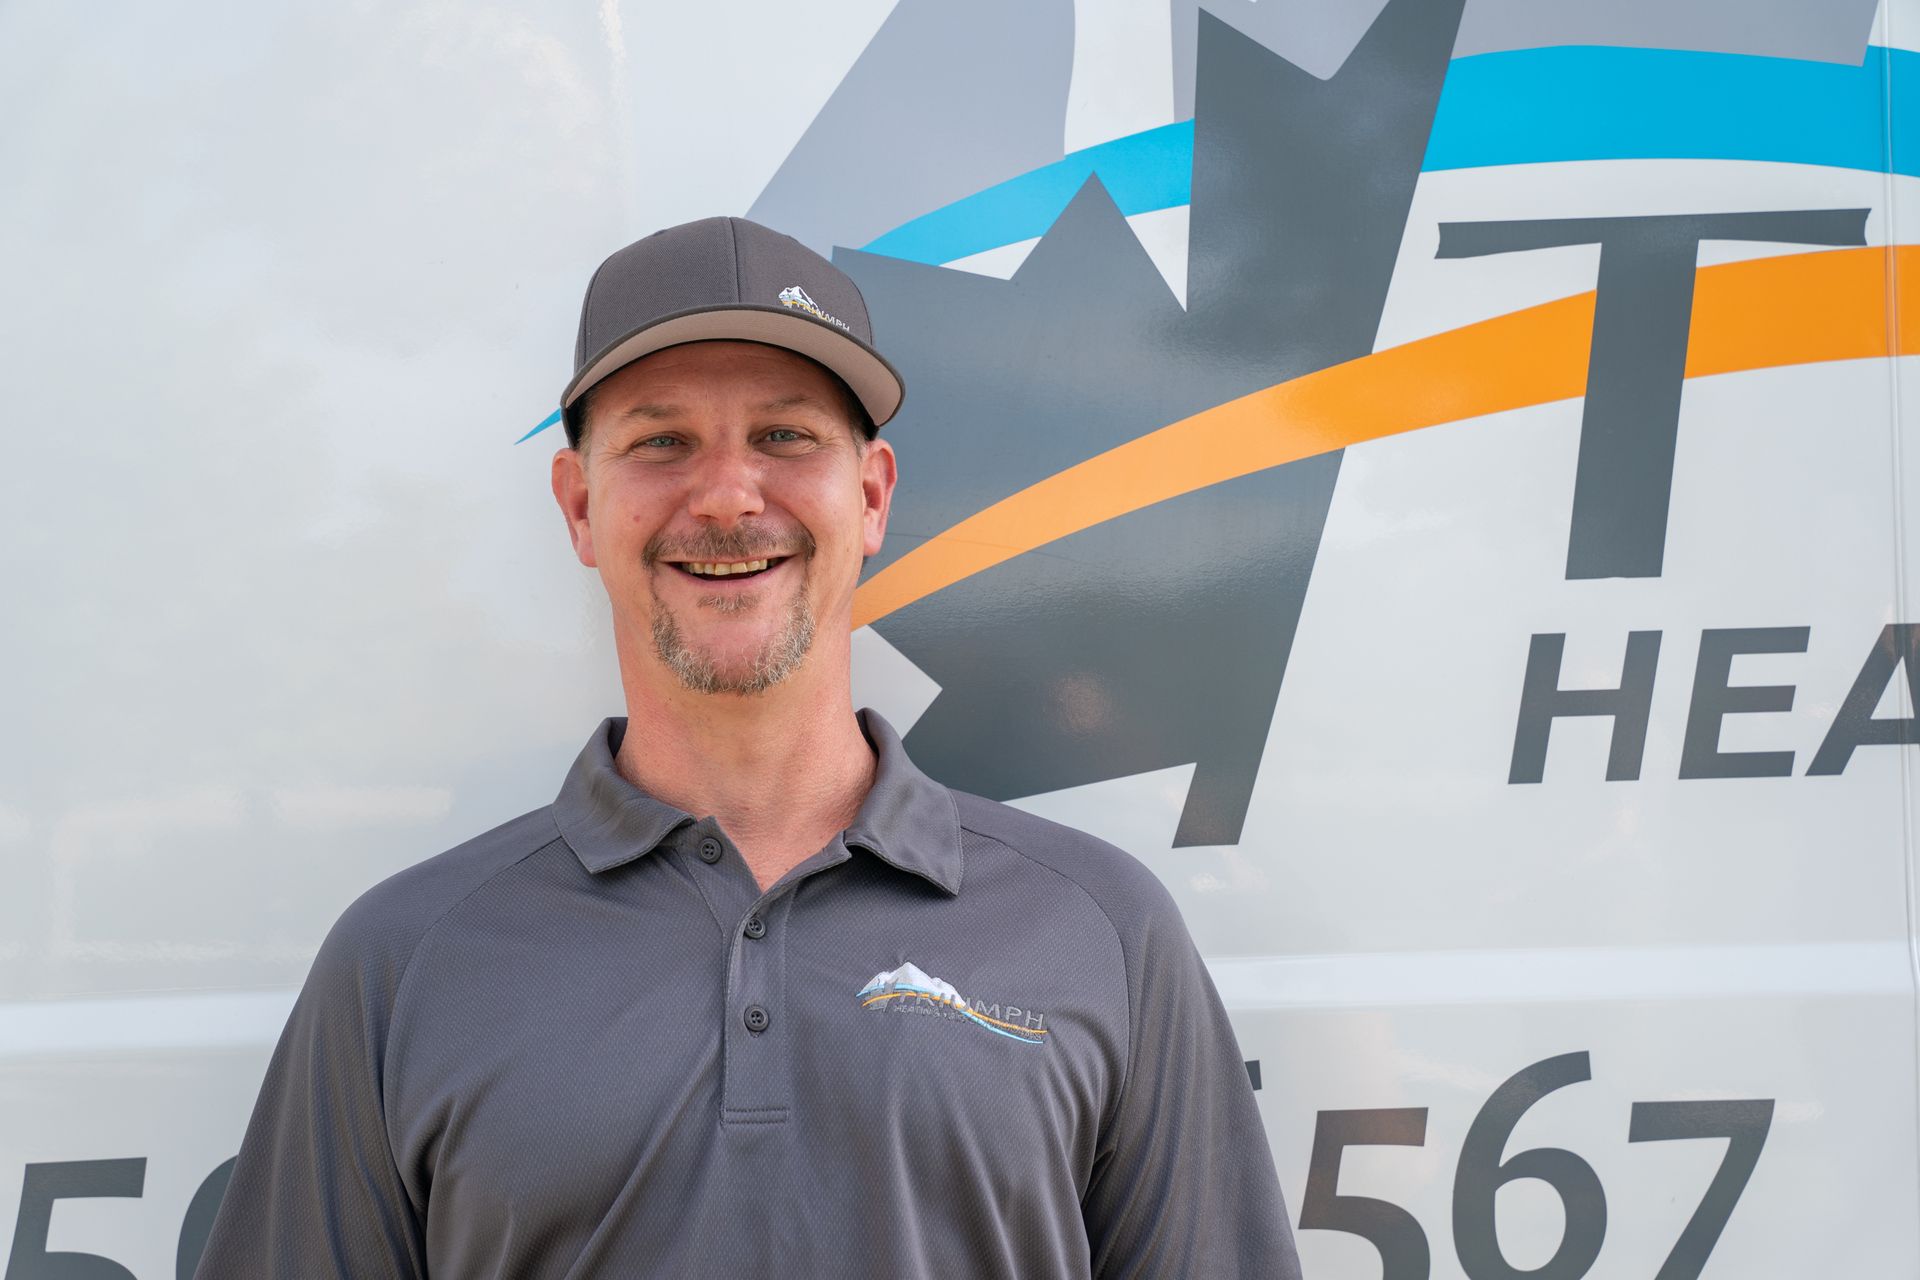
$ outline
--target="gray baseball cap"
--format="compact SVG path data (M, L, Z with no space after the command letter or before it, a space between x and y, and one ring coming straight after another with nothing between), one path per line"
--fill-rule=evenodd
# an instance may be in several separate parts
M893 417L905 395L901 374L875 349L866 303L855 282L825 258L790 237L740 217L712 217L660 230L610 255L591 278L582 307L573 377L561 396L561 409L568 412L590 388L634 360L675 344L714 339L748 340L779 346L815 360L842 379L861 402L877 427Z

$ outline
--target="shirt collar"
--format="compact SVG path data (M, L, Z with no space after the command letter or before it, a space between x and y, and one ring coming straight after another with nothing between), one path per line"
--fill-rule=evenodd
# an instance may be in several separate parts
M964 867L957 812L951 793L913 765L893 728L878 713L865 708L857 714L861 728L877 757L873 785L843 837L848 848L861 848L898 869L918 875L953 895L959 892ZM562 837L588 872L597 874L648 854L680 828L695 825L696 818L637 789L614 768L614 760L627 728L626 717L610 717L600 724L574 762L552 807Z

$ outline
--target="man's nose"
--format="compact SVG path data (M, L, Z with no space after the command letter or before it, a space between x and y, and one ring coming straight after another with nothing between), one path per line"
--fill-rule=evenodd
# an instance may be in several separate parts
M761 514L764 509L758 458L750 449L727 447L706 450L696 471L688 504L690 514L729 527L741 519Z

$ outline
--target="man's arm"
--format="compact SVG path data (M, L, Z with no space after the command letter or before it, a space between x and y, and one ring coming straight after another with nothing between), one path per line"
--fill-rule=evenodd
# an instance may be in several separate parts
M199 1280L390 1280L419 1280L427 1275L421 1215L407 1193L391 1153L382 1097L383 1064L390 1014L404 964L364 900L348 910L324 942L271 1060L229 1184L196 1275Z
M1104 1277L1182 1277L1186 1280L1224 1280L1228 1277L1299 1280L1300 1271L1289 1221L1249 1079L1227 1014L1172 900L1155 880L1132 935L1124 937L1131 1017L1128 1065L1117 1109L1101 1137L1084 1210L1095 1275Z

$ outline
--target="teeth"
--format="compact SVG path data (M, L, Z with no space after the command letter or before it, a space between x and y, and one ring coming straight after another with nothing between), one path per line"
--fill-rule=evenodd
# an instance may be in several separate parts
M705 576L724 576L762 571L768 567L769 561L764 559L746 562L732 563L702 563L688 562L685 567L691 572Z

